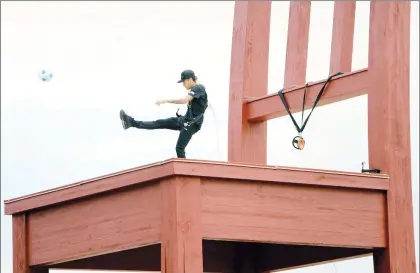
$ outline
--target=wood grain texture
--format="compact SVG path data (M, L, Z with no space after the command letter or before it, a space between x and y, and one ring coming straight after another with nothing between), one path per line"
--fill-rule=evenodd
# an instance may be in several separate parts
M119 189L138 184L138 185L177 175L186 175L190 176L224 178L241 179L245 179L257 181L267 181L337 186L361 188L382 189L384 190L388 189L388 177L385 173L379 175L311 169L296 168L277 166L273 166L262 164L244 164L229 162L224 162L184 159L170 159L164 161L137 168L134 170L128 170L107 176L93 179L83 182L75 183L68 186L59 188L5 201L5 208L6 214L12 214L35 209L39 209L75 201L83 197L94 196L99 193L111 192Z
M146 187L140 187L126 191L115 192L77 201L70 204L53 207L31 213L28 218L29 247L29 265L36 265L52 264L114 252L159 242L160 238L160 190L158 184L153 184Z
M261 258L260 262L265 273L271 272L275 272L280 269L283 270L291 270L299 268L308 267L328 263L335 262L364 257L371 255L372 250L368 249L347 248L329 247L306 246L294 245L265 244L264 247L259 248Z
M253 124L249 124L243 117L243 102L245 97L259 97L267 94L268 82L269 35L270 31L271 1L236 1L235 3L231 58L229 98L228 141L228 162L266 163L267 153L267 123Z
M362 248L384 247L386 243L385 228L385 210L384 193L379 191L369 191L324 187L289 185L269 183L251 183L244 181L229 182L221 179L202 179L202 200L203 232L204 238L223 240L255 241L288 244L297 244Z
M87 272L91 272L87 270L97 270L134 271L140 272L147 271L153 271L160 272L161 264L161 244L157 244L111 253L63 263L54 265L54 269L73 269L84 270Z
M369 59L370 89L368 99L368 130L369 152L369 167L380 169L390 175L390 186L387 196L388 238L388 244L386 249L374 253L375 273L415 273L416 269L414 243L411 168L410 121L410 88L409 84L410 70L410 1L372 1L370 15Z
M206 178L214 178L233 179L235 180L225 180L230 183L236 180L244 180L255 183L268 182L274 182L290 184L297 184L325 186L330 186L367 189L384 190L388 190L387 175L377 175L356 173L333 171L309 169L268 166L261 166L234 164L218 163L208 164L181 162L174 162L174 170L177 175L181 175L194 176Z
M311 8L311 1L290 1L288 31L287 42L285 66L284 87L290 87L298 85L304 85L306 82L307 60L308 54L309 32Z
M45 191L5 201L5 214L12 214L50 205L54 205L84 197L90 196L95 194L107 192L129 186L163 178L173 175L173 169L169 160L164 162L159 162L122 171L75 183Z
M317 107L367 94L368 93L369 81L367 68L335 77L330 81L322 97L318 103ZM245 118L249 121L254 122L260 122L265 121L283 116L288 115L277 93L249 100L245 102L244 107ZM302 100L304 92L304 85L302 85L283 91L291 113L295 113L302 110ZM324 80L308 84L305 109L311 108L318 94L327 79Z
M369 255L372 251L368 249L360 249L312 246L272 244L262 243L250 243L227 241L203 240L203 264L204 272L231 272L236 268L240 268L236 265L241 255L240 250L243 251L245 244L250 251L259 254L254 256L255 264L260 271L274 270L298 267L302 265L311 265ZM148 246L84 259L55 265L54 268L61 269L106 270L149 271L153 271L160 272L161 253L161 244L156 244Z
M339 72L352 72L352 59L353 51L354 33L355 19L356 1L339 1L335 0L334 5L332 39L331 45L330 66L330 75Z
M17 214L12 216L12 224L13 246L13 273L29 273L28 265L27 250L27 241L26 218L26 214Z
M179 272L186 273L203 273L202 240L201 203L201 194L200 179L196 178L178 177L165 180L160 182L162 208L161 257L161 273L175 273Z

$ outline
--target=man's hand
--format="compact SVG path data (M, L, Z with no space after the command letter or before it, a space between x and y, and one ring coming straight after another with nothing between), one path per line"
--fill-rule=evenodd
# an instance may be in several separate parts
M166 100L158 100L154 103L158 106L160 106L160 104L163 104L167 102Z

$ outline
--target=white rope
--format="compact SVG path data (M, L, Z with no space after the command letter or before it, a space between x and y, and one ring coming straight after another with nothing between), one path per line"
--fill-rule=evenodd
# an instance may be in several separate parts
M210 108L213 114L215 130L216 134L217 150L218 156L220 161L221 160L222 160L220 149L219 143L218 126L216 116L214 110L214 109L210 103L209 101L209 110Z
M337 269L335 261L333 264L335 271L335 273L339 272L337 270Z

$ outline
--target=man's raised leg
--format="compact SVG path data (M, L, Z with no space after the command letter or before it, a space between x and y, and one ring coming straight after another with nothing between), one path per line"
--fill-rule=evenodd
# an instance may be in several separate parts
M124 110L120 110L120 117L124 129L127 129L131 127L141 129L153 130L154 129L163 129L178 130L180 129L178 123L178 118L174 117L169 118L165 119L160 119L153 121L138 121L133 118L125 113Z

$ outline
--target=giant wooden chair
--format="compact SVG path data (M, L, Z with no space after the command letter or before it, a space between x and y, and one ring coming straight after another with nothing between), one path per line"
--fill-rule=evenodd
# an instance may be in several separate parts
M351 71L355 2L335 1L330 73L344 72L331 80L318 106L368 94L369 165L381 173L352 173L267 166L267 120L288 115L277 94L267 95L268 60L271 2L255 1L238 1L235 5L231 66L228 144L228 162L219 162L173 159L6 201L5 213L13 217L13 273L45 273L50 268L124 270L145 270L179 273L219 272L228 273L259 273L329 261L373 254L375 273L416 273L415 265L411 185L409 91L410 1L371 1L369 33L369 60L367 69ZM292 113L301 110L301 100L305 87L311 2L291 2L283 95ZM307 85L307 106L311 106L325 80Z

